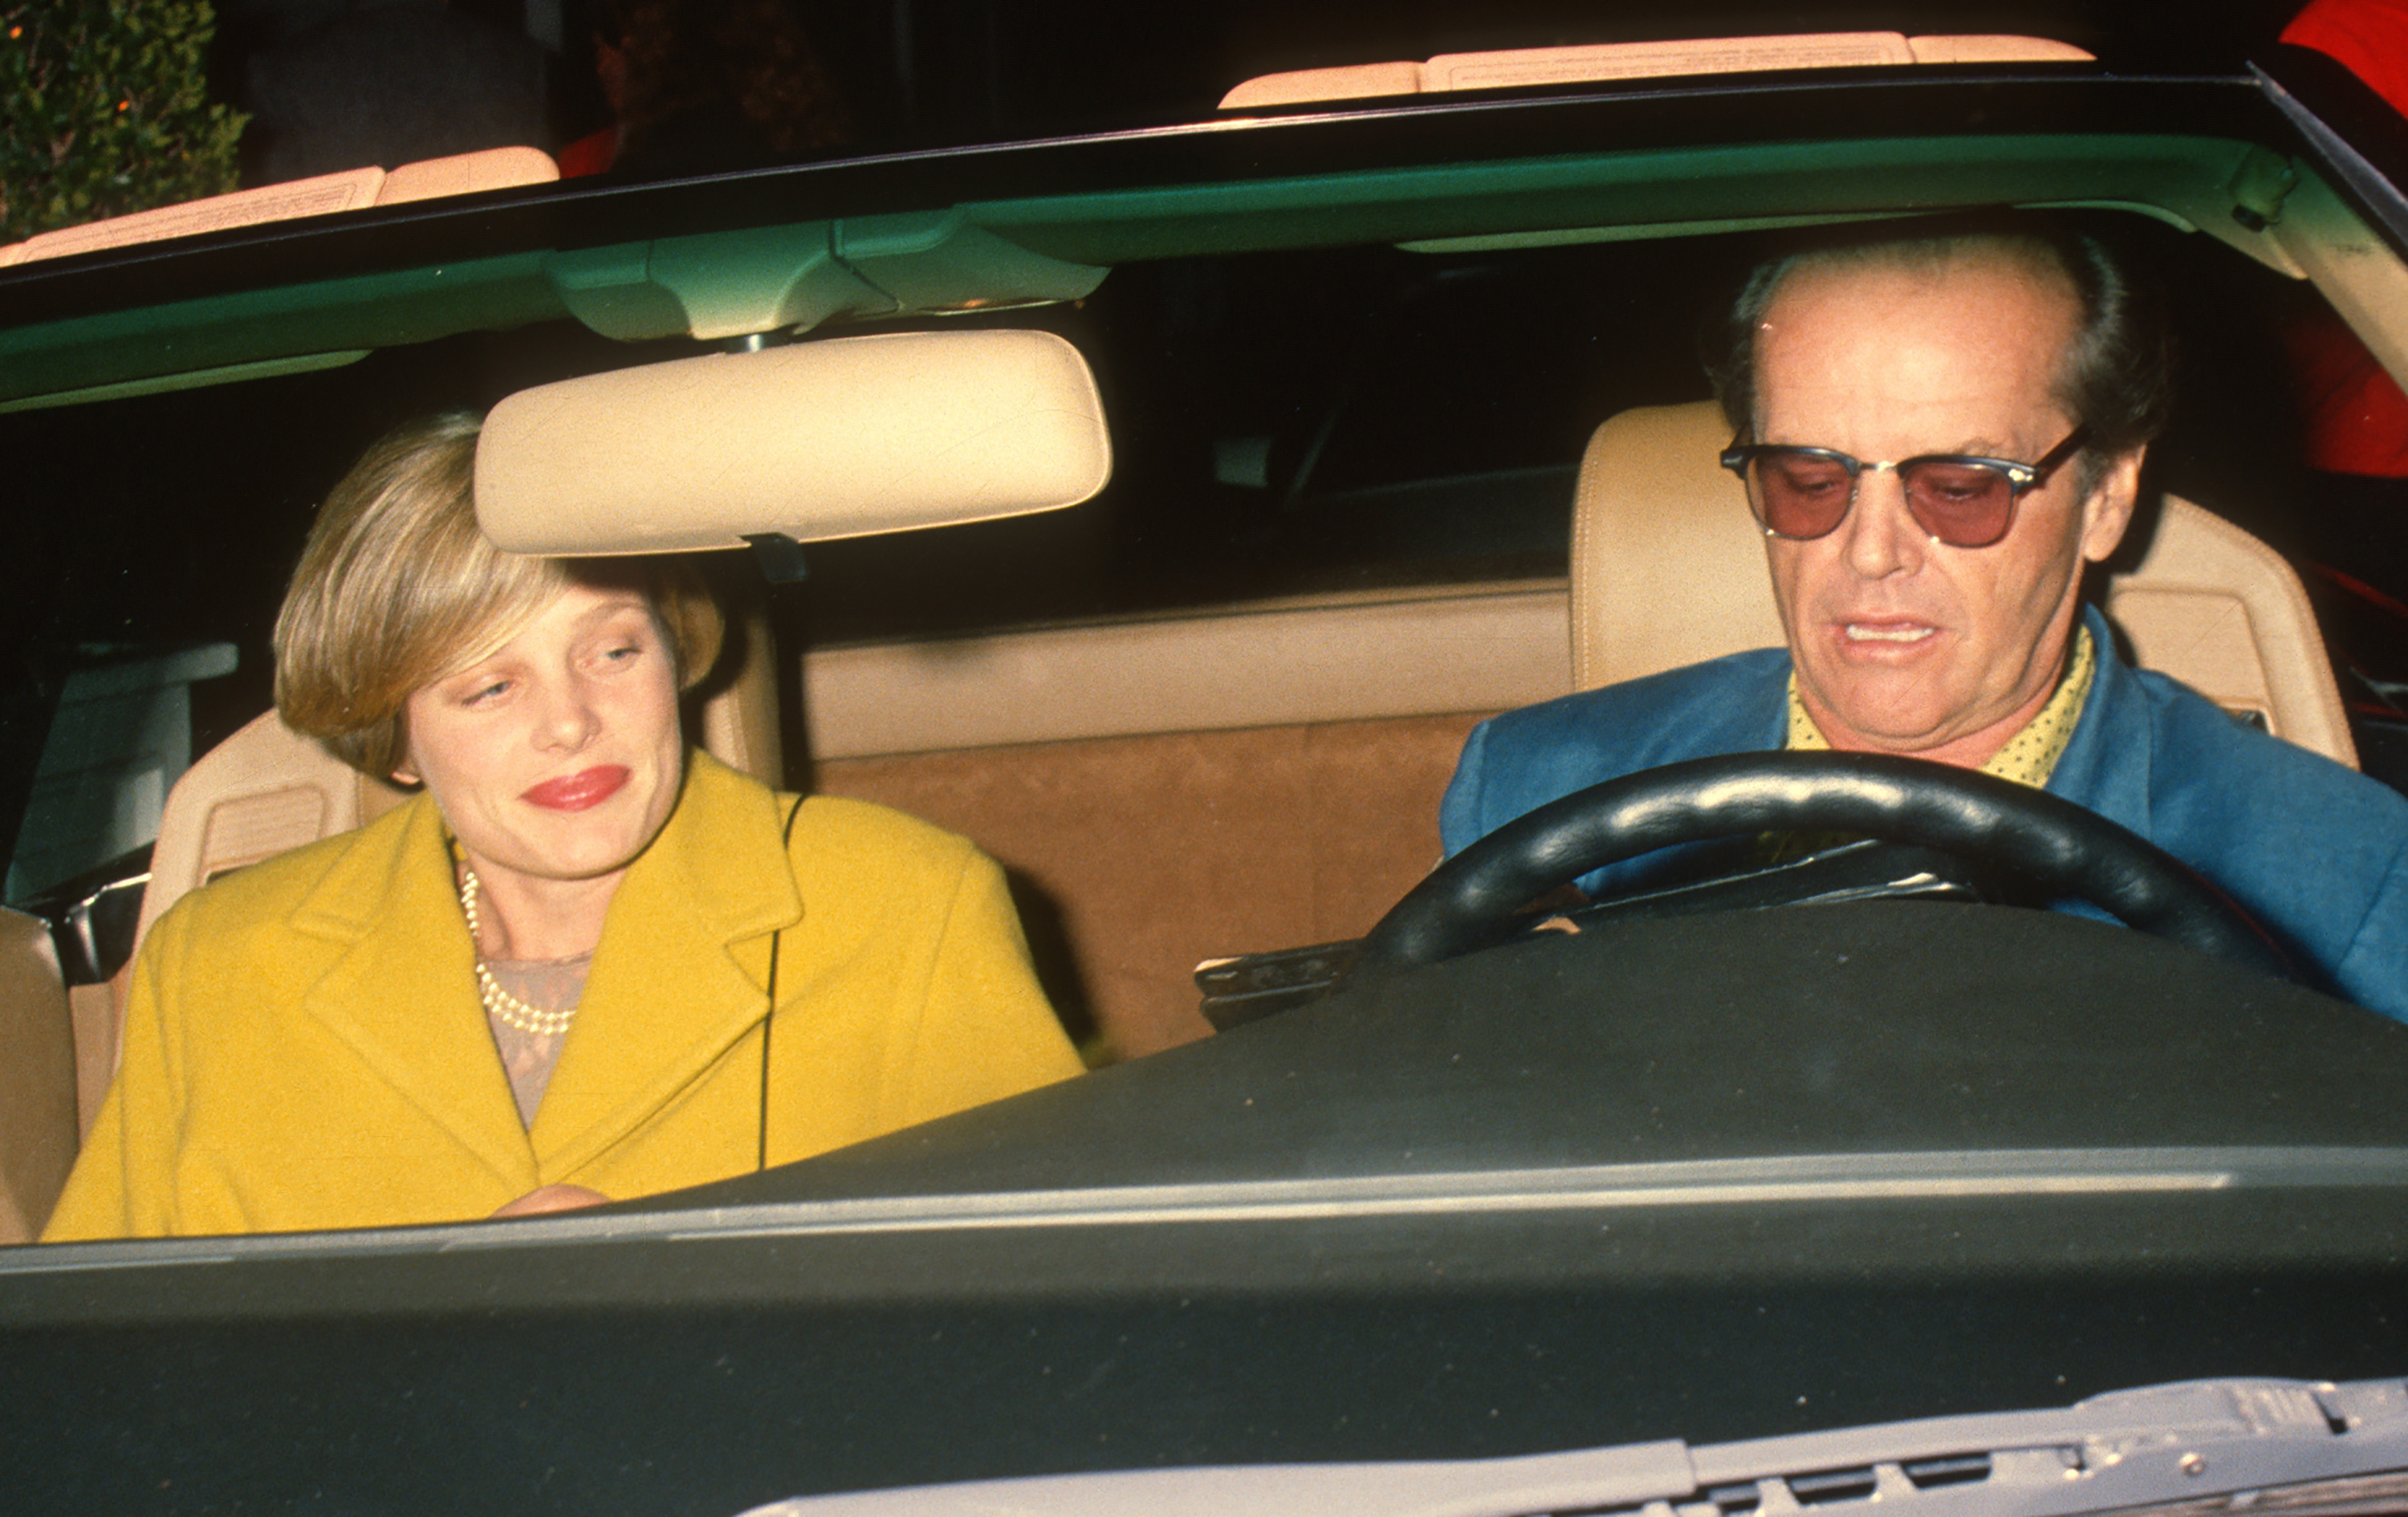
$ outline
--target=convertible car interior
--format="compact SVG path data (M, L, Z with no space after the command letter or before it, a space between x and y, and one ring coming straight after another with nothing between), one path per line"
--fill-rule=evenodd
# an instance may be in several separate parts
M2179 136L1972 139L1937 174L1910 139L1599 154L1574 162L1379 170L1326 226L1242 180L1162 196L1055 197L657 241L642 258L603 247L459 267L446 283L332 286L324 309L236 302L195 308L186 375L145 378L141 323L40 328L17 407L258 374L340 373L377 345L563 313L629 349L599 373L524 388L501 403L480 462L479 499L496 539L543 551L610 552L726 547L738 635L691 714L701 745L762 779L884 802L966 834L1008 866L1054 997L1099 1065L1208 1037L1195 973L1229 955L1356 939L1437 860L1436 803L1469 727L1494 712L1780 639L1755 529L1715 457L1727 430L1682 355L1654 355L1611 384L1538 368L1512 382L1593 430L1577 460L1471 467L1444 457L1399 485L1376 460L1420 445L1405 395L1488 379L1448 372L1447 300L1492 314L1512 278L1608 302L1630 330L1659 349L1673 325L1634 318L1684 248L1774 236L1812 208L2072 203L2191 230L2183 240L2272 286L2305 279L2396 368L2408 357L2408 272L2329 185L2254 146ZM1513 522L1535 551L1476 557L1474 571L1376 567L1263 592L1172 594L1151 607L996 617L813 637L773 580L833 561L838 589L882 545L853 539L1084 500L1120 468L1123 498L1162 483L1158 421L1106 413L1128 399L1175 403L1129 377L1147 326L1256 305L1260 328L1228 324L1220 364L1284 320L1345 350L1344 373L1267 421L1231 386L1179 447L1211 455L1213 507L1240 500L1274 545L1314 500L1534 501ZM126 954L165 907L212 877L375 817L399 792L347 771L267 714L197 758L165 795L149 866L41 922L9 913L0 1023L0 1242L36 1232L111 1074ZM2127 651L2284 739L2356 766L2351 720L2307 592L2286 558L2245 530L2272 503L2160 493L2099 591ZM197 231L543 185L546 166L515 150L272 196L258 193L41 237L7 251L20 268ZM1225 108L1280 111L1285 102L1702 69L1705 63L1546 54L1405 64L1255 82ZM960 394L930 398L931 350L1028 345L1068 355L1085 399L981 418L982 398L1026 398L1043 386L965 368ZM1942 39L1875 39L1831 55L1714 63L1748 68L2078 62L2078 50L1949 51ZM1238 540L1229 561L1279 567L1287 550ZM1125 497L1105 525L1077 533L1143 537ZM875 334L882 320L904 331L786 343L816 323ZM1107 403L1076 350L1099 341ZM727 394L697 403L690 377L707 370ZM1352 282L1372 316L1332 314ZM1407 361L1417 340L1434 348L1426 375Z
M1206 1035L1193 971L1214 956L1359 937L1437 859L1437 800L1468 727L1498 710L1780 640L1757 533L1715 460L1727 425L1711 401L1625 410L1598 426L1578 470L1568 579L1242 605L1205 614L809 651L798 688L817 788L896 806L964 833L1008 866L1073 944L1099 1057L1138 1055ZM575 420L580 381L499 409L480 463L480 499L507 498L499 540L564 523L536 550L592 553L650 546L621 522L701 521L691 545L759 532L838 536L906 456L942 456L910 493L923 522L991 514L956 481L993 489L993 460L965 460L901 417L924 398L930 361L896 358L916 382L807 371L746 391L725 415L696 416L686 374L623 369ZM2242 719L2354 767L2357 753L2311 605L2292 567L2246 531L2171 494L2105 580L2104 606L2138 661L2185 679ZM404 793L356 774L265 712L197 761L168 795L136 937L183 893L232 869L373 819ZM7 1023L15 1055L0 1239L36 1231L113 1070L122 966L110 982L65 987L41 924L12 912ZM774 635L755 603L692 713L702 747L766 780L784 776ZM1029 486L1048 508L1068 505L1102 483L1101 415L1091 436L1033 436L1055 419L1032 406L1007 420L1020 451L1078 454ZM833 425L801 439L758 424L770 408L812 406L834 388L892 403L867 445ZM595 462L594 436L734 437L701 476L689 451L626 449ZM728 517L729 491L762 480L750 518ZM774 365L773 357L699 360L728 370ZM783 485L809 458L813 491ZM963 436L987 425L946 418Z

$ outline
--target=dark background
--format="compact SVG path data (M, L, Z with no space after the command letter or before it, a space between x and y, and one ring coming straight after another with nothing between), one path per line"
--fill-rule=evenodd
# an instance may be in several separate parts
M1257 74L1481 50L1700 36L1860 30L2033 34L2082 45L2118 67L2228 60L2271 40L2299 6L2294 0L1967 0L1944 4L1857 0L1820 5L1772 5L1755 0L1688 0L1681 5L1584 0L1225 0L1213 5L1139 5L1118 0L787 0L816 42L869 150L1101 129L1207 116L1228 87ZM595 0L451 0L452 9L560 44L553 67L556 126L563 143L609 122L593 79L590 43ZM210 60L213 93L238 105L243 64L254 50L358 0L219 0L220 29Z

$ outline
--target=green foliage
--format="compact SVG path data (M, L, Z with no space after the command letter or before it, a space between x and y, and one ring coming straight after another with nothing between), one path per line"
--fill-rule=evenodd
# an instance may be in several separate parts
M203 55L216 20L208 0L0 0L0 245L48 230L224 193L236 187L235 149L245 117L206 100Z

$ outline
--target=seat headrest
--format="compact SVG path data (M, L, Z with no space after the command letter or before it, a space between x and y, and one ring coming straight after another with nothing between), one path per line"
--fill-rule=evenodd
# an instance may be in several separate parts
M1754 648L1782 645L1785 637L1770 590L1759 531L1736 478L1719 467L1718 457L1730 436L1717 407L1710 403L1635 408L1608 419L1591 436L1578 479L1571 554L1573 679L1576 689L1595 688Z

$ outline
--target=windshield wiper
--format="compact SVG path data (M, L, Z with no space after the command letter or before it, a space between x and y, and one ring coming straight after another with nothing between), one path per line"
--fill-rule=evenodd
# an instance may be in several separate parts
M745 1517L991 1517L998 1512L1092 1517L1197 1517L1289 1512L1347 1517L1846 1517L1877 1501L1884 1517L2060 1517L2060 1513L2280 1511L2287 1516L2408 1511L2408 1382L2391 1380L2333 1383L2238 1379L2170 1384L2102 1395L2064 1409L1936 1418L1691 1448L1677 1440L1496 1460L1199 1467L1059 1476L799 1498L755 1509Z

